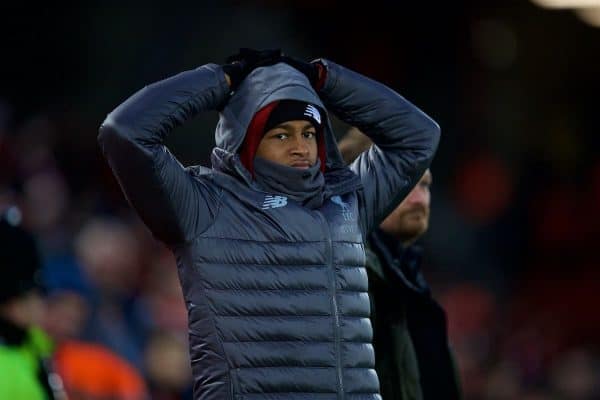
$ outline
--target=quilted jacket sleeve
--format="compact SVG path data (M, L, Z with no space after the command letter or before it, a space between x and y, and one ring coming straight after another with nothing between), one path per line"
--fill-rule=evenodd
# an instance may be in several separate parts
M207 179L197 179L190 175L162 143L172 130L201 112L216 109L225 99L229 89L222 69L214 64L208 64L193 70L187 71L145 87L126 100L107 116L99 130L98 141L105 156L126 197L142 219L156 237L168 244L176 244L187 240L210 225L218 209L219 191L211 185Z
M439 142L440 129L436 122L396 92L382 84L327 60L322 60L327 69L327 78L319 94L328 109L345 122L358 128L372 139L375 145L368 151L362 154L349 166L360 178L364 187L361 204L361 224L365 234L371 231L409 193L431 163Z

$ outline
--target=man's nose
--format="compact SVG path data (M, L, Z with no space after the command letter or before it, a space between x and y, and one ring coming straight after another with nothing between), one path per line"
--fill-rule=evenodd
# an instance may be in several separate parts
M427 190L419 186L416 186L411 192L407 199L408 201L412 203L416 203L424 205L428 205L428 198L429 194Z
M299 137L294 137L292 145L292 153L297 154L306 155L308 152L308 145L303 138L302 138L300 134Z

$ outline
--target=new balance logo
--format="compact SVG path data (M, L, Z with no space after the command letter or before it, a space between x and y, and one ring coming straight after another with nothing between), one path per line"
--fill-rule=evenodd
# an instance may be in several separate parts
M265 198L261 208L264 210L269 209L271 209L283 207L287 205L287 197L283 196L278 196L267 195Z
M304 115L312 118L317 121L317 122L320 126L321 123L321 118L320 113L316 107L311 104L308 104L304 112Z

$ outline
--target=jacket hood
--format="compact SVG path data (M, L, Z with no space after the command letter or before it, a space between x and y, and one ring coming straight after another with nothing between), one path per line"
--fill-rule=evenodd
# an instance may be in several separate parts
M323 129L324 140L326 148L326 170L333 170L344 168L343 160L337 146L337 142L333 133L328 115L324 105L304 74L285 63L279 63L272 66L262 67L253 70L240 85L237 91L232 94L220 114L220 118L216 128L215 137L216 147L213 151L212 158L213 168L231 174L240 175L246 180L252 180L239 160L238 151L244 140L248 127L254 116L261 109L272 102L287 99L298 100L314 104L325 110Z

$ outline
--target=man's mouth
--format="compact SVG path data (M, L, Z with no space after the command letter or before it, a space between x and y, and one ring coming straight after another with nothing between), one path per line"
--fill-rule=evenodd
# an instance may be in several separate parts
M291 166L295 168L307 169L311 166L309 161L296 161L292 163L291 162Z
M427 214L427 212L421 209L416 209L407 213L408 216L412 218L426 218Z

